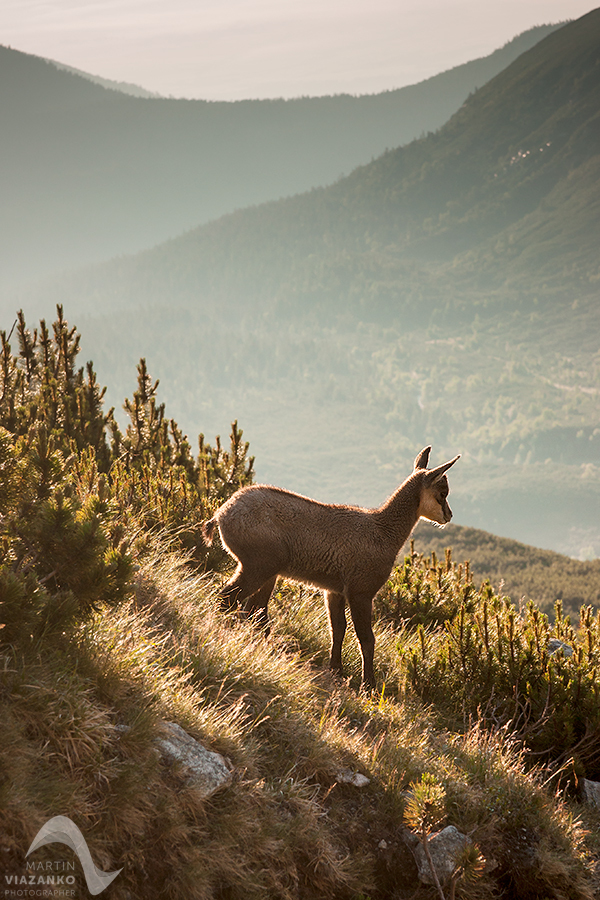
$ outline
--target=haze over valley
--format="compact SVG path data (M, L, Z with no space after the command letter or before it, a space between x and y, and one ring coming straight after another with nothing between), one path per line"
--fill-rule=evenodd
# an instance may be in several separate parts
M432 463L463 454L453 472L451 501L456 522L582 558L600 555L600 309L599 300L600 10L573 22L529 31L490 57L460 67L414 87L373 96L223 103L130 97L6 48L1 51L3 112L14 126L4 131L3 244L8 250L2 292L3 328L10 331L16 308L23 307L30 327L40 315L52 320L57 302L82 333L82 346L117 409L135 386L135 361L144 355L167 409L190 436L224 434L237 418L257 460L257 478L327 500L377 505L407 475L417 450L432 443Z

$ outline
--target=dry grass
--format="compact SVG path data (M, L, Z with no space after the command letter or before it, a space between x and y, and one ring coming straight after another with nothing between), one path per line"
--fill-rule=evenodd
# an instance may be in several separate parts
M267 639L250 624L218 611L211 582L190 572L181 558L157 549L139 557L134 599L115 610L101 612L42 658L22 659L6 652L0 699L2 722L0 799L3 866L23 867L23 854L39 827L52 815L70 815L86 836L96 865L106 870L124 869L109 889L111 898L159 896L197 900L257 898L392 898L432 896L429 888L419 888L413 859L403 839L402 819L407 787L426 771L436 776L445 788L447 821L472 837L486 860L486 872L470 885L459 886L459 897L592 898L592 865L582 827L564 801L549 794L507 740L474 728L465 735L448 734L436 726L436 713L405 697L397 658L399 635L379 628L376 654L385 693L371 696L355 691L360 667L356 641L349 631L347 657L350 680L334 679L324 668L328 639L322 601L305 590L283 585L273 602L273 634ZM178 721L188 732L229 759L235 772L232 786L206 801L164 765L152 744L162 720ZM365 789L338 783L336 776L342 767L362 772L372 780Z

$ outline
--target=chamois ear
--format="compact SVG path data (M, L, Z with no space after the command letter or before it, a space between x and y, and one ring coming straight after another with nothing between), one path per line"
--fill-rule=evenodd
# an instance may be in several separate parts
M427 477L428 483L433 484L439 480L452 465L460 458L460 454L448 462L443 464L428 472Z
M415 459L414 464L414 470L421 469L426 469L431 449L431 445L423 449L418 455Z

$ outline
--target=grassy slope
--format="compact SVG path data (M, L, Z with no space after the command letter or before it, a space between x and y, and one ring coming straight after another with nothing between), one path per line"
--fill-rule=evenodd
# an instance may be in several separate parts
M281 582L272 601L272 630L268 638L248 621L220 611L215 595L223 576L199 574L198 568L230 564L216 546L208 557L197 541L200 521L250 477L252 466L241 433L233 427L229 447L204 445L197 460L157 403L154 384L142 365L130 409L131 428L119 435L103 409L102 394L90 365L85 378L76 365L79 337L61 317L37 344L21 321L17 358L4 345L2 373L0 448L0 552L0 865L7 878L24 878L26 847L49 817L66 814L79 826L102 870L123 869L106 895L121 900L152 896L206 900L346 898L430 898L431 890L419 888L412 852L422 818L426 832L451 823L475 843L458 896L589 900L595 891L598 842L582 828L598 824L598 814L579 807L580 779L600 777L600 711L597 672L600 620L585 610L578 627L558 617L551 627L533 604L523 612L472 582L466 565L430 564L416 555L406 558L376 597L376 675L379 692L359 692L360 653L351 632L344 648L348 680L334 679L326 669L329 645L323 600L316 592ZM205 802L180 768L166 764L155 750L163 721L173 721L230 760L233 784ZM337 780L342 768L365 774L371 781L361 788ZM56 847L48 846L31 855L37 866L56 860ZM550 638L559 638L574 651L553 656ZM419 792L433 781L437 802L419 801Z
M588 900L594 892L594 862L573 811L584 814L591 826L595 816L561 801L539 785L510 743L473 728L460 735L438 729L436 713L401 695L395 635L378 627L378 677L385 679L386 695L369 698L330 678L322 669L327 643L322 603L310 593L283 586L274 601L274 634L268 642L249 626L218 614L207 580L191 575L174 556L148 551L140 558L134 599L111 613L102 612L76 631L71 644L56 645L51 653L22 659L4 650L1 815L3 869L21 872L25 848L49 815L68 812L83 831L97 865L106 870L124 869L109 891L110 898L145 898L150 890L161 897L218 898L431 898L431 889L418 888L415 864L403 838L402 818L408 785L426 771L439 778L445 787L447 820L472 836L486 860L486 871L460 894L473 900L491 896ZM151 747L161 720L174 720L232 762L234 785L203 803L176 771L166 768ZM367 774L372 783L363 789L338 784L336 776L342 766ZM357 652L352 641L348 653L349 669L357 672ZM35 860L55 858L49 848L36 852ZM114 726L131 726L125 734Z

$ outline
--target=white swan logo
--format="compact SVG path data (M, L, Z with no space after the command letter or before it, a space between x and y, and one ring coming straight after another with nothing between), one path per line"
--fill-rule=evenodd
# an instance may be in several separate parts
M27 856L43 845L56 842L68 845L79 857L83 870L89 892L93 895L99 894L106 889L123 869L108 873L96 868L84 837L79 829L72 820L64 816L55 816L43 825L32 842L26 855Z

